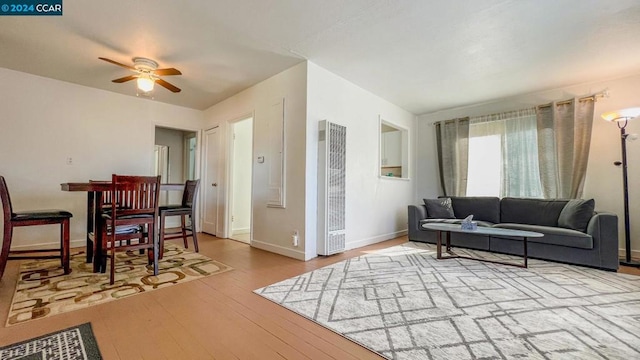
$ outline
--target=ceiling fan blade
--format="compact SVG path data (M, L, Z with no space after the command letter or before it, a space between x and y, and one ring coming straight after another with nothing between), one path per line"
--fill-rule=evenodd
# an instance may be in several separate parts
M134 67L117 62L113 60L107 58L99 57L101 60L123 67L133 71L137 71Z
M153 71L154 74L159 76L178 75L182 75L182 73L178 70L174 68L166 68L162 69L157 69Z
M162 79L157 79L156 82L158 84L175 93L177 93L181 91L181 89L169 83Z
M139 76L135 75L131 75L112 80L112 82L117 83L121 83L136 79Z

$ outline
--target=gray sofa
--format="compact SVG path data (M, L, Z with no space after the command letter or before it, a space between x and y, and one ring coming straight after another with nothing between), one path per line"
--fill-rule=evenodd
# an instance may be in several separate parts
M528 257L617 271L618 267L618 223L617 214L588 210L585 218L583 209L582 224L572 225L572 219L567 219L568 210L562 211L577 202L559 199L540 199L481 197L451 197L450 205L453 211L453 216L441 217L430 217L426 205L409 205L408 210L409 240L423 242L436 243L436 232L422 229L421 224L435 222L456 224L469 215L474 215L473 220L478 222L478 226L486 226L542 232L544 237L528 239ZM453 246L517 255L523 255L522 239L488 236L464 233L451 233L451 242ZM567 222L570 227L579 228L586 226L580 230L567 228ZM442 215L436 211L431 211L435 214Z

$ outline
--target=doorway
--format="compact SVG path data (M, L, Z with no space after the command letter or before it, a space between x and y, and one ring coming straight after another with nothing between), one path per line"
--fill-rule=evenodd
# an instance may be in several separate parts
M250 244L251 238L252 192L252 170L253 148L253 117L249 117L238 121L230 122L230 155L229 162L230 166L229 177L230 190L229 195L230 212L229 223L230 234L229 238Z
M194 180L197 175L196 169L197 135L196 131L186 130L156 126L155 129L154 165L155 175L161 175L161 183L176 183L183 184L188 180ZM162 206L176 204L180 204L182 200L182 193L178 191L164 191L160 193L159 204ZM166 228L180 227L180 221L178 217L167 217Z

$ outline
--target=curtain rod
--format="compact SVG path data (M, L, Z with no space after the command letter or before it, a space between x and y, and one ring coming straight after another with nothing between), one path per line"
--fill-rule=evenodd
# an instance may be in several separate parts
M610 96L609 95L608 89L606 89L601 92L585 97L579 98L578 100L579 102L590 101L597 101L598 98L602 98ZM559 105L565 105L571 103L572 100L566 100L564 101L557 102L554 104ZM538 105L537 107L538 109L543 108L551 107L553 103L547 103L549 104Z
M586 101L595 101L599 98L609 97L609 89L605 89L602 91L589 96L583 97L578 99L579 102ZM471 117L463 117L459 118L451 119L443 121L437 121L433 123L434 126L442 123L447 124L452 123L459 120L469 120ZM551 107L553 103L549 103L547 104L539 105L532 108L537 109ZM566 100L564 101L556 102L556 105L565 105L571 103L572 100ZM526 109L515 110L504 112L503 113L507 113L520 111L524 110L528 110L530 108L524 108ZM481 116L493 116L498 115L502 113L495 113L497 114L483 115Z
M469 121L470 119L470 117L460 117L462 118L458 118L446 120L444 122L442 121L438 121L433 123L434 126L438 125L442 123L446 124L453 123L457 121Z

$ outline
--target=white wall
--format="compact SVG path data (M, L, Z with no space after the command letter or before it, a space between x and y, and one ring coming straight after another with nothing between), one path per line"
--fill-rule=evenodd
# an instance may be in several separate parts
M418 188L415 201L420 202L423 197L432 197L441 193L439 185L433 122L459 117L490 114L529 107L557 100L586 96L609 89L610 97L596 101L591 147L583 197L596 199L596 210L605 210L617 213L619 218L619 231L622 249L624 236L623 213L622 169L613 165L614 161L621 160L619 129L615 125L601 119L600 114L607 111L640 106L640 75L636 75L607 81L570 86L559 89L518 96L487 103L446 110L418 116L418 135L421 139L417 155L421 159L418 171ZM632 248L636 250L635 256L640 256L640 189L637 185L640 181L640 147L640 141L627 142L629 181L629 190ZM627 128L627 133L640 133L640 121L631 121Z
M85 182L89 180L110 179L112 173L151 175L153 171L153 161L155 125L198 130L202 128L203 112L139 98L114 93L0 68L0 105L2 112L0 119L0 174L6 177L15 210L58 208L65 209L74 213L71 223L71 240L78 240L75 245L84 245L86 225L86 193L60 191L60 184L66 182ZM13 248L28 244L35 244L58 241L58 229L52 226L15 229ZM65 164L68 157L72 158L73 165Z
M221 134L219 175L218 234L223 237L228 237L228 219L223 216L228 210L228 200L222 195L227 193L229 174L228 154L230 150L229 141L229 122L252 116L254 120L254 135L253 142L254 154L253 163L252 218L253 246L295 258L304 259L305 199L305 178L306 88L306 63L303 62L205 110L205 130L218 126ZM286 150L286 178L286 208L268 208L267 204L269 151L271 143L267 136L267 119L273 102L284 97L285 146ZM291 232L297 229L301 236L300 246L295 247L291 243ZM265 163L258 163L256 157L265 155Z
M306 152L306 230L306 258L316 257L317 203L317 171L318 121L327 120L347 127L346 182L346 245L348 249L359 247L393 238L406 233L407 227L407 205L413 201L415 186L415 125L416 119L414 115L308 61L308 83ZM410 163L409 180L380 177L379 152L380 118L409 129Z

